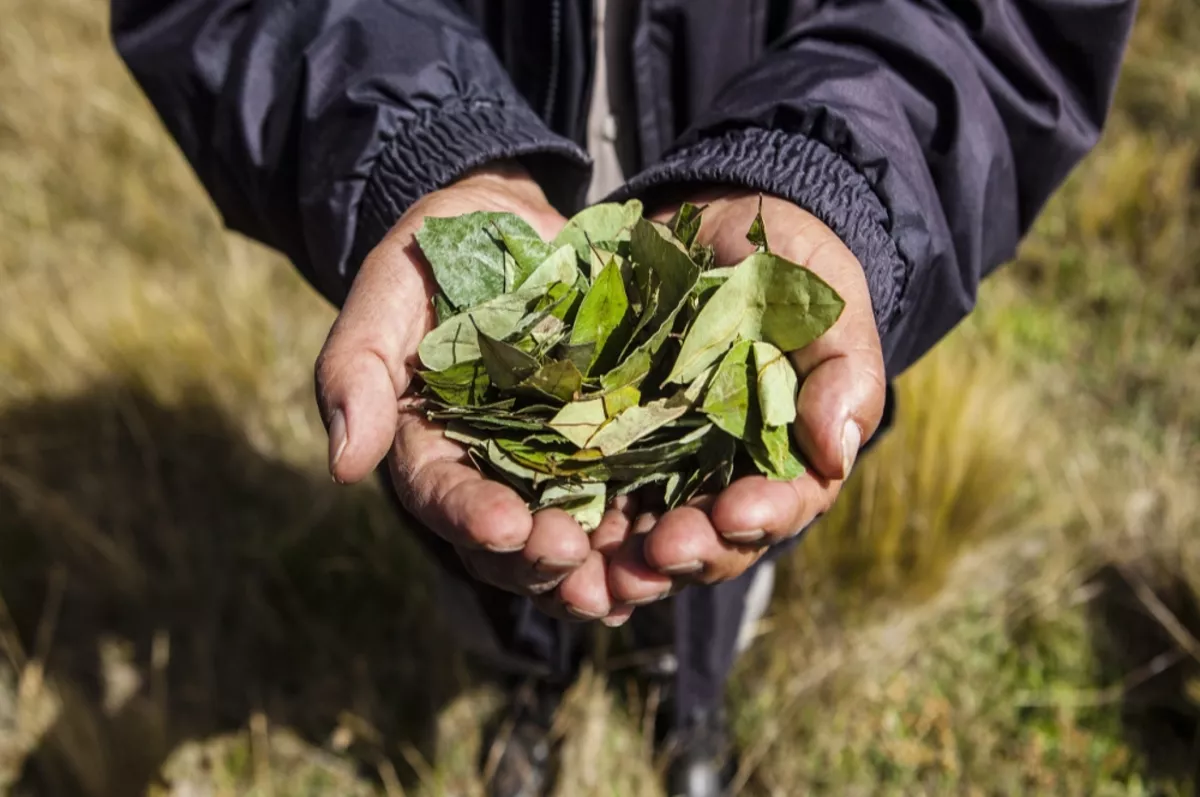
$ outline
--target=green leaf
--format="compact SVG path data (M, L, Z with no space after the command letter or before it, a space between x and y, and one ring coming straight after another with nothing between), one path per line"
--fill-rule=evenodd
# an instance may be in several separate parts
M747 436L747 427L750 413L751 389L754 374L750 359L751 345L749 341L738 341L721 360L705 395L701 409L718 427L736 438L743 439Z
M667 225L671 230L676 238L686 247L690 249L693 245L700 229L702 212L706 209L686 202L680 206Z
M491 435L474 429L467 424L460 421L452 421L445 426L443 433L446 438L463 444L469 447L484 449Z
M762 206L763 198L759 195L758 211L747 233L747 240L754 245L759 253L769 253L770 251L766 236L765 227L762 215Z
M519 384L520 388L529 389L562 402L570 402L582 388L583 376L575 364L569 361L550 361L541 366L531 375Z
M451 218L428 217L416 234L417 241L425 257L429 262L438 285L452 305L459 308L470 308L494 298L512 287L514 283L516 266L494 235L493 223L500 214L485 212L477 212Z
M502 340L513 334L535 304L543 300L548 293L553 295L559 284L573 285L578 276L578 270L571 249L564 247L556 252L536 269L515 293L503 294L467 311L454 316L427 334L418 347L418 353L422 363L428 370L443 370L457 363L481 358L481 354L475 332L476 328L495 339ZM560 301L570 294L570 287L564 287L560 293Z
M591 250L589 242L604 242L629 240L629 230L642 215L643 209L642 203L636 199L623 204L613 203L603 203L591 206L571 218L553 242L554 247L569 245L573 247L580 261L587 264L590 260Z
M561 507L578 522L585 532L592 532L602 520L607 500L607 491L604 482L582 482L571 484L551 484L544 489L539 499L538 508Z
M598 430L586 443L586 447L599 449L605 457L609 457L623 451L635 442L671 421L683 415L691 408L692 404L680 394L667 399L661 399L647 404L627 408Z
M601 272L584 298L575 319L571 334L571 347L592 345L592 353L586 369L590 372L593 363L603 364L616 358L624 344L622 334L609 343L614 334L625 325L629 305L618 263L613 259Z
M501 390L511 390L537 371L539 366L536 359L515 346L492 337L477 329L477 340L483 362L492 383Z
M585 400L579 400L567 403L547 424L580 448L585 448L588 441L608 420L603 399L596 398Z
M544 261L555 253L555 249L545 242L528 223L516 215L510 214L494 214L491 220L493 234L498 235L504 246L515 262L517 267L516 277L507 289L510 291L519 287Z
M641 397L640 391L634 386L624 386L613 391L607 392L601 396L606 416L611 418L630 407L638 405Z
M441 292L434 293L433 302L438 323L442 323L451 317L456 313L455 309L449 302Z
M456 364L480 359L481 354L476 333L476 328L496 339L503 339L513 333L533 302L533 297L520 294L504 294L468 312L454 316L427 334L417 348L421 362L427 369L437 371L445 370Z
M657 279L658 287L658 300L656 312L649 325L654 329L676 310L693 288L699 275L699 269L691 260L685 251L659 233L651 222L640 220L633 228L630 245L632 257L636 263L649 265Z
M436 395L448 404L460 406L481 404L491 383L483 363L477 360L456 364L442 371L426 371L419 373L426 386Z
M796 403L798 383L796 372L786 355L770 343L762 342L755 342L752 347L756 373L756 382L758 401L764 423L769 426L785 426L790 424L796 419Z
M674 367L667 378L667 382L686 383L725 352L737 337L769 342L787 353L808 345L836 323L845 303L830 286L806 268L771 254L755 254L741 263L701 309L688 332Z
M495 440L487 440L483 453L487 463L506 481L528 500L533 494L533 485L544 475L537 471L521 464L504 452Z
M535 296L547 294L559 282L571 287L578 279L579 273L573 250L566 246L555 249L551 255L538 265L520 285L516 292L526 295ZM561 297L569 293L569 288L562 291L558 298L554 298L553 303L561 302Z
M787 426L765 426L761 428L760 439L747 441L747 448L756 467L765 475L772 479L789 481L799 477L805 473L804 465L797 454Z

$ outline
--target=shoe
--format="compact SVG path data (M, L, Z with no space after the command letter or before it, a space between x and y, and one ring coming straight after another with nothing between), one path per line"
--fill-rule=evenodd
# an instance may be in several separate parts
M563 689L543 681L528 681L515 686L509 708L485 734L482 750L481 770L488 797L541 797L551 792L557 776L560 741L552 736L553 720L564 694Z
M668 735L668 751L671 758L667 776L667 786L669 797L723 797L731 793L731 788L737 769L736 753L729 733L725 711L721 709L698 709L692 713L685 727L672 730Z

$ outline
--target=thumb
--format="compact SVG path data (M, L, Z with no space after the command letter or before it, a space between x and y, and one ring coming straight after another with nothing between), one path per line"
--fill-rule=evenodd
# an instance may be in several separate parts
M834 260L834 268L824 268L819 260L810 261L809 267L821 274L846 299L845 309L836 324L814 343L790 355L801 379L794 430L795 439L811 465L823 478L839 480L847 478L861 447L875 432L882 418L886 394L886 378L880 341L862 268L847 250Z
M398 401L407 389L411 376L411 360L424 333L431 323L430 280L417 254L411 232L405 233L398 228L381 243L364 262L317 361L315 377L318 404L329 435L329 469L335 481L355 482L367 477L390 450L396 432Z

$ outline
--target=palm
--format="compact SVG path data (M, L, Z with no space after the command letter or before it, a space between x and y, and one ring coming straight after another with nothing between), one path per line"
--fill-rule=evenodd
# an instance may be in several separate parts
M790 356L802 380L794 434L811 467L807 474L791 482L771 481L759 475L738 479L719 495L706 497L643 524L653 527L643 539L605 540L613 552L609 573L611 591L618 600L640 602L663 596L689 582L712 583L737 577L760 557L768 545L794 535L831 506L860 446L874 431L882 414L884 383L881 349L861 265L839 239L816 218L784 200L765 198L761 207L772 251L814 270L846 299L846 308L837 324L818 341ZM719 265L734 265L755 250L745 235L760 207L757 195L720 193L695 202L707 206L700 241L713 247Z

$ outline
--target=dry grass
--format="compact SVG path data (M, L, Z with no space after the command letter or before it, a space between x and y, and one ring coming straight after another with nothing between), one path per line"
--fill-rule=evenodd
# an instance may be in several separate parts
M338 490L322 472L323 433L310 403L310 367L332 314L281 259L222 230L210 204L107 45L102 5L86 0L0 0L0 424L0 791L22 796L479 794L480 727L501 696L465 672L439 625L417 549L374 489ZM1103 144L1049 208L1016 264L986 290L979 313L901 382L898 428L860 466L843 499L789 562L773 612L733 686L737 730L747 755L741 781L754 794L1194 794L1200 723L1200 666L1191 647L1200 629L1200 409L1200 160L1200 19L1184 0L1145 0L1116 116ZM559 719L565 745L564 796L657 794L657 767L644 735L644 694L599 660L574 689Z

